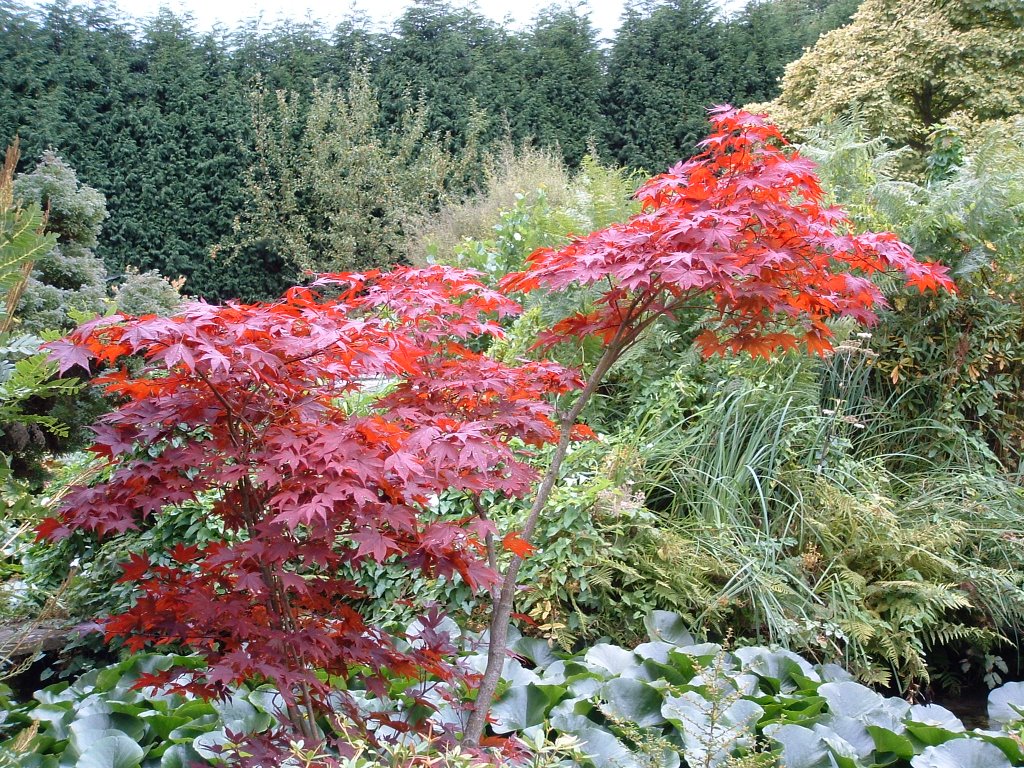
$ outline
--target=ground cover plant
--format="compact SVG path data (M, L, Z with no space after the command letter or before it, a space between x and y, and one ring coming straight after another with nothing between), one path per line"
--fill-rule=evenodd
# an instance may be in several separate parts
M494 729L534 751L532 758L520 753L522 764L537 768L553 765L593 768L706 767L766 768L780 763L788 768L892 766L896 768L943 768L950 766L989 768L1024 765L1020 736L1024 687L1016 682L996 689L988 696L988 728L970 730L950 711L938 705L913 705L897 697L886 697L854 681L840 666L815 664L791 652L765 646L724 647L720 644L695 642L678 614L656 611L645 617L646 641L631 649L599 642L575 654L560 654L542 640L513 634L510 645L516 656L504 667L502 696L494 707ZM50 685L21 705L0 688L0 700L5 706L0 754L3 764L20 768L52 768L67 764L126 768L229 764L245 751L245 735L271 730L283 707L283 698L272 684L232 686L223 699L212 702L139 684L148 674L172 668L202 670L204 661L197 656L146 653L91 671L73 681ZM289 754L295 765L390 766L478 766L466 752L441 753L419 737L389 747L371 746L356 732L344 734L353 755L330 764L327 752L290 745ZM478 636L462 632L449 620L439 626L470 666L484 663ZM428 695L439 705L432 717L442 730L444 723L460 723L465 714L445 701L444 682L435 679ZM396 700L363 696L356 701L365 716Z

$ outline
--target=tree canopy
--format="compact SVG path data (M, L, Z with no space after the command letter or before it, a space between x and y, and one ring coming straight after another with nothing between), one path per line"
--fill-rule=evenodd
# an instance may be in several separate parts
M933 126L948 121L975 124L1024 113L1024 89L1020 88L1024 65L1024 14L1019 5L1001 0L922 0L913 4L896 0L866 0L856 12L850 24L825 34L805 55L787 67L780 96L764 107L786 130L803 129L830 117L857 110L871 132L885 135L897 146L908 145L923 151Z

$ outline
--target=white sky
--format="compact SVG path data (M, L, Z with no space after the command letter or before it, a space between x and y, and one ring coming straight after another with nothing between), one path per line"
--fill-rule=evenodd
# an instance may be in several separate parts
M240 21L260 16L270 25L281 19L302 20L306 18L319 19L332 27L353 10L364 13L386 29L409 4L411 0L116 0L118 6L129 16L140 20L150 16L164 6L178 14L187 13L192 15L199 31L206 31L218 22L229 28L237 26ZM459 2L455 4L471 7L498 22L508 20L516 28L526 26L544 8L552 4L552 0L479 0L475 2ZM578 3L579 8L588 14L600 37L612 37L619 23L626 0L590 0ZM719 0L720 5L731 7L742 5L742 0Z

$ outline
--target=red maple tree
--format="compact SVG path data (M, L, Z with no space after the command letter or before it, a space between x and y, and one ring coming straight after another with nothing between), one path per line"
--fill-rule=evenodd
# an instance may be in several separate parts
M226 535L208 546L179 545L169 553L172 565L155 565L145 553L125 563L123 579L137 585L135 604L102 624L108 638L122 638L130 650L178 642L206 656L207 669L187 676L174 669L139 681L222 697L234 682L272 680L286 699L289 717L305 736L316 737L315 715L329 692L322 673L345 680L357 668L370 690L383 694L383 681L374 672L451 677L441 633L426 633L401 651L390 636L368 625L352 606L360 590L338 573L394 558L428 575L459 576L472 587L494 583L495 576L481 555L491 524L478 518L451 520L423 514L432 498L449 489L519 495L529 491L535 474L514 445L537 445L558 439L549 397L579 385L576 374L546 362L507 366L466 348L465 339L501 334L498 319L518 311L517 304L479 284L469 272L431 266L382 274L322 276L312 288L295 288L274 304L212 306L195 302L173 317L109 317L88 323L48 347L62 371L74 366L115 368L93 380L122 403L96 423L94 450L111 464L108 480L69 492L58 516L42 523L40 535L54 540L81 529L102 535L127 531L176 504L213 495L211 514L222 520ZM125 366L128 355L144 363Z
M542 337L541 346L570 337L599 336L605 347L576 402L560 419L561 439L525 522L520 538L528 543L555 482L570 440L570 428L611 367L653 322L690 309L708 312L708 326L696 339L706 354L740 352L767 357L774 351L801 347L821 355L831 350L829 319L847 317L869 325L886 301L871 276L879 272L896 272L920 290L954 288L945 267L917 262L910 248L891 234L857 233L842 209L827 205L813 163L788 147L782 135L762 117L721 106L711 111L712 135L701 144L701 153L643 184L637 194L643 209L627 221L573 240L564 249L539 248L529 257L526 271L508 275L500 285L506 292L560 291L572 286L592 286L601 293L589 310L565 318ZM508 625L521 558L511 559L491 619L489 660L464 740L469 744L479 743L504 661Z

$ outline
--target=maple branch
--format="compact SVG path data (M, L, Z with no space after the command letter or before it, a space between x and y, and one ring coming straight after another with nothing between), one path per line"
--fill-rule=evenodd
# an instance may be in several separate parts
M282 632L294 634L297 628L297 621L286 591L280 579L265 560L260 558L258 568L266 586L272 615L276 617L277 629ZM301 708L288 697L285 704L289 720L298 728L304 737L314 740L320 737L315 720L315 712L312 695L307 682L303 681L299 683L298 697ZM242 477L237 484L242 500L242 514L250 541L255 540L258 536L257 522L259 510L254 508L255 494L250 478ZM293 643L288 643L291 652L296 659L302 660L302 666L307 669L311 666L302 657L300 650Z
M475 704L464 732L463 741L468 747L477 747L480 743L501 675L507 650L508 632L517 584L518 574L524 560L514 553L503 579L499 596L493 607L490 625L487 664L479 687ZM553 490L572 438L572 428L580 414L611 368L636 337L627 335L623 323L608 344L575 403L560 421L560 438L547 470L542 480L520 535L523 540L529 541Z
M560 419L560 438L547 470L542 480L520 535L529 543L553 490L572 439L572 428L585 407L615 364L649 326L671 312L699 307L685 303L695 299L695 294L691 291L661 310L650 313L646 318L642 316L661 293L636 294L628 309L626 315L608 344L575 403ZM479 746L502 672L507 649L508 630L516 592L518 574L524 560L514 554L503 579L500 594L493 606L490 628L487 663L474 706L462 740L468 747Z
M212 383L204 373L197 368L192 370L207 386L224 409L227 420L228 431L233 444L237 448L241 449L241 436L237 434L236 427L237 420L244 424L251 434L255 433L254 429L243 416L237 414L223 395Z
M497 556L493 533L489 531L485 536L485 540L488 564L491 569L496 575L499 573ZM478 496L474 494L471 498L472 504L477 515L483 521L488 522L489 518L487 512L480 503ZM497 598L497 585L493 584L489 589L492 599L492 601Z

